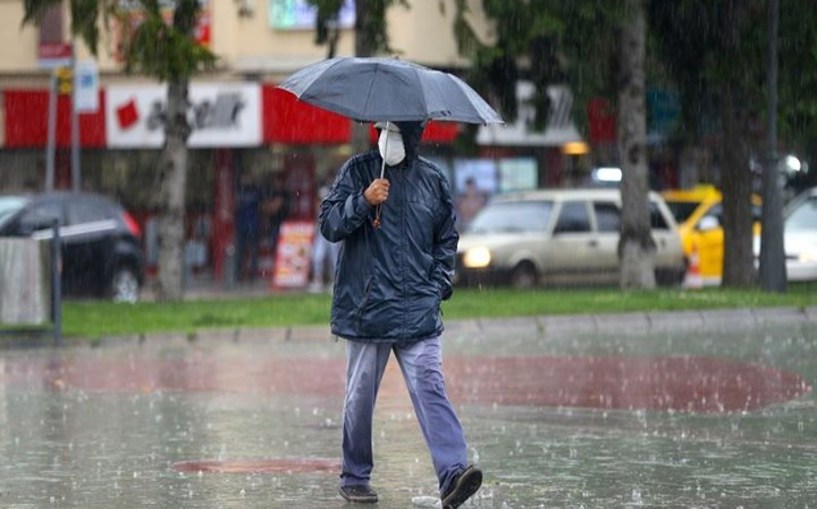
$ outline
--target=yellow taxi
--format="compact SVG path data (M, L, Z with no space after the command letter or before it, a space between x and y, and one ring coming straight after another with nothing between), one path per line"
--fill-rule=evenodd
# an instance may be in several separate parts
M722 193L712 185L699 185L688 189L667 190L661 193L676 220L682 240L683 251L687 261L691 260L697 249L699 275L704 285L712 286L721 284L723 269L723 242L724 235L722 225ZM761 203L759 195L752 195L752 213L754 220L754 236L760 236Z

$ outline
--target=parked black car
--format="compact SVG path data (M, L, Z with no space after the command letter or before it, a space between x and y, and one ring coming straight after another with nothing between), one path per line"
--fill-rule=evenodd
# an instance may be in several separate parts
M141 286L144 280L144 258L139 225L123 207L111 199L96 194L64 192L25 195L0 195L0 236L27 237L43 240L53 238L53 219L59 220L63 264L62 287L66 295L91 295L110 298L115 301L134 302L138 299Z

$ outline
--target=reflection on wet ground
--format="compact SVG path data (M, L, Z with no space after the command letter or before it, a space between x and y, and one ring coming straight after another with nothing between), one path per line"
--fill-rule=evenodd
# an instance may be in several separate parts
M529 331L502 335L451 333L445 338L447 385L465 426L473 457L485 470L485 486L466 507L505 508L552 507L806 507L817 499L817 411L812 387L817 379L817 328L812 324L780 324L744 331L538 335ZM156 340L113 343L102 346L1 352L0 364L0 507L159 508L346 507L336 492L344 364L342 343L319 340L238 340L225 336L224 340ZM374 485L385 508L434 507L437 482L396 365L389 365L376 414Z

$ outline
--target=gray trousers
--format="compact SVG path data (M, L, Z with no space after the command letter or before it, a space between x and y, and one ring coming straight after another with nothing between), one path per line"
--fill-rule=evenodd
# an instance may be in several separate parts
M453 478L466 468L467 448L462 427L446 394L442 369L442 347L440 337L435 337L403 347L387 343L372 343L347 341L347 381L343 420L343 458L341 478L341 486L368 485L373 466L372 435L373 414L378 390L391 352L394 351L408 389L415 412L431 455L441 492L445 492Z

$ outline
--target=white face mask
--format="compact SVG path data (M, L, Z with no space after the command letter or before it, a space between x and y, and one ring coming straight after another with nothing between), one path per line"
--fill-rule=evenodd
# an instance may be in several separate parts
M394 166L405 160L405 149L402 137L399 132L383 129L380 134L378 142L378 146L380 154L388 166Z

